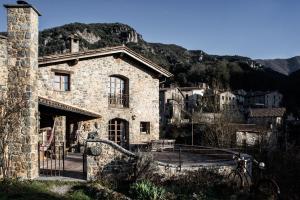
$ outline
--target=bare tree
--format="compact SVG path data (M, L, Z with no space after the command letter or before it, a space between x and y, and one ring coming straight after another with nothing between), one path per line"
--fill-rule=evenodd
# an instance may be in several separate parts
M226 108L220 109L219 104L214 94L208 98L203 98L200 104L201 108L198 108L199 112L195 112L193 115L194 122L198 123L203 124L203 136L202 138L204 143L211 146L220 147L227 147L232 145L235 140L235 129L232 123L235 122L239 122L243 120L243 116L240 113L237 107L235 108Z

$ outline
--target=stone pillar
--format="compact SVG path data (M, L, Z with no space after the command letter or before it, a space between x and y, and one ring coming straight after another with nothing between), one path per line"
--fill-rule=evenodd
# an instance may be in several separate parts
M38 177L38 135L37 124L38 106L37 81L38 59L38 16L40 16L39 12L32 6L28 4L17 4L15 5L4 5L7 10L7 27L8 37L7 41L8 63L8 92L7 99L11 107L16 107L16 104L22 105L15 114L12 121L13 126L10 133L11 136L9 142L10 173L12 177L18 177L24 179L32 179Z
M55 119L55 125L54 134L55 144L57 148L56 156L59 157L58 146L63 146L64 150L66 146L65 140L66 136L66 117L64 116L56 116Z
M3 36L0 35L0 89L1 91L3 87L6 87L7 79L7 38Z

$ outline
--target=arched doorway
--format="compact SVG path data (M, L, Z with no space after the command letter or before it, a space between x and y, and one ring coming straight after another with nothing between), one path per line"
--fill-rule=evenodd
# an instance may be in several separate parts
M110 140L121 146L125 148L128 148L129 144L129 137L128 122L125 120L117 118L115 118L109 121L109 140Z

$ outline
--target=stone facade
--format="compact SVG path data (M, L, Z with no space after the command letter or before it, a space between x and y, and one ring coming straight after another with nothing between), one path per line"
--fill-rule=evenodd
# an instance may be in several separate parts
M70 66L68 62L57 64L53 64L45 66L40 65L38 72L38 92L40 96L59 101L93 111L101 114L102 118L98 120L99 128L99 134L100 138L108 138L108 124L110 119L119 118L126 120L129 124L129 143L134 144L146 142L159 138L159 79L155 77L152 73L148 71L142 66L125 57L123 58L117 58L111 55L93 58L80 61L75 66ZM129 89L128 93L129 97L129 108L116 108L109 105L108 99L110 79L110 75L116 75L128 78ZM70 91L56 91L53 86L55 71L63 71L70 74ZM140 132L140 122L150 122L150 134L144 134Z
M238 110L237 98L236 95L228 91L221 93L218 95L219 108L221 111L226 110Z
M136 160L136 155L116 145L112 142L107 140L96 140L87 142L87 146L86 151L87 151L86 162L87 180L95 180L101 178L101 179L105 178L118 177L118 179L122 178L124 179L129 178L130 174L132 173L134 168L134 164Z
M88 52L77 52L78 49L60 56L70 58L57 62L44 62L47 58L38 58L38 11L31 5L24 2L19 2L15 5L4 5L7 9L7 28L8 38L0 36L0 86L5 88L5 95L11 108L20 106L15 113L10 133L9 158L11 162L10 172L11 176L27 179L35 179L38 175L38 154L39 128L53 128L53 119L58 119L55 125L55 140L56 144L63 142L71 147L70 142L77 142L78 146L82 147L90 132L96 131L98 138L109 139L109 130L114 126L116 138L123 137L116 134L120 132L122 126L126 126L126 148L139 144L143 144L152 140L159 139L159 76L163 75L169 78L172 74L124 46L105 48L100 56L95 50ZM125 87L126 106L123 101L122 106L112 106L111 99L111 91L112 77L122 79L122 84L117 87ZM57 77L59 77L59 87L67 90L57 90ZM119 100L119 96L115 95L113 101ZM64 83L66 75L68 79L67 85ZM53 60L58 56L54 55ZM117 124L112 124L113 120Z
M159 94L159 100L160 104L159 106L160 118L160 122L162 126L166 125L168 123L178 123L182 120L183 116L182 117L182 112L184 109L184 100L185 100L183 95L179 88L175 87L171 88L161 88Z
M31 5L4 5L7 9L8 17L7 21L9 26L7 27L8 33L7 45L8 59L8 80L7 84L8 90L7 94L10 107L14 107L21 103L22 107L13 120L14 126L11 133L13 141L9 141L13 144L9 146L10 159L11 161L10 174L15 177L30 179L34 178L38 176L38 164L37 145L38 141L37 120L38 104L37 83L38 55L38 13Z
M7 82L7 41L6 37L0 36L0 85L1 87L6 86Z

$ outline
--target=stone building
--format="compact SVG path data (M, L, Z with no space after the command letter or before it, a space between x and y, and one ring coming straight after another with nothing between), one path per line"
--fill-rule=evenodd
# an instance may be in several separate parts
M199 104L201 103L202 98L209 88L209 86L205 83L200 83L196 86L192 87L181 87L179 88L184 96L185 98L185 110L191 113L192 112L200 106Z
M250 108L248 112L248 117L247 122L251 124L257 124L267 126L272 126L273 128L280 127L283 125L284 117L285 119L286 109L284 108Z
M281 106L283 95L277 91L268 91L264 92L260 91L257 91L253 92L248 92L246 96L245 97L245 106L247 107L266 108L277 108Z
M219 104L218 106L220 111L229 110L236 110L238 109L237 96L231 92L229 91L224 91L226 92L222 92L217 95L218 96L218 100Z
M248 110L247 117L247 124L236 124L236 139L237 145L245 146L262 145L266 147L273 148L277 145L278 138L282 136L282 130L285 116L286 108L252 108Z
M160 121L162 126L163 126L169 123L179 123L182 121L185 107L184 106L185 98L183 94L179 88L177 87L172 87L170 88L160 88L159 98L160 100L160 107L159 105L160 113Z
M131 50L125 46L109 47L101 49L79 52L77 35L70 37L71 43L70 52L59 55L47 56L38 58L38 18L40 14L32 5L22 2L18 4L4 5L8 12L7 29L8 38L0 36L0 83L7 91L8 100L19 99L25 102L16 121L19 122L14 129L16 137L13 142L12 149L12 163L11 170L13 176L29 179L38 177L38 142L44 144L46 149L49 142L59 144L63 142L64 148L71 150L75 145L82 145L84 140L88 137L88 133L95 132L92 137L96 137L108 139L126 148L130 148L135 145L159 139L159 80L160 76L169 77L173 75L161 67Z
M272 137L276 134L272 134L272 130L268 127L260 125L254 124L237 124L235 125L236 133L236 144L239 146L245 146L264 145L268 146L268 145L273 143L274 139L276 142L276 138Z

